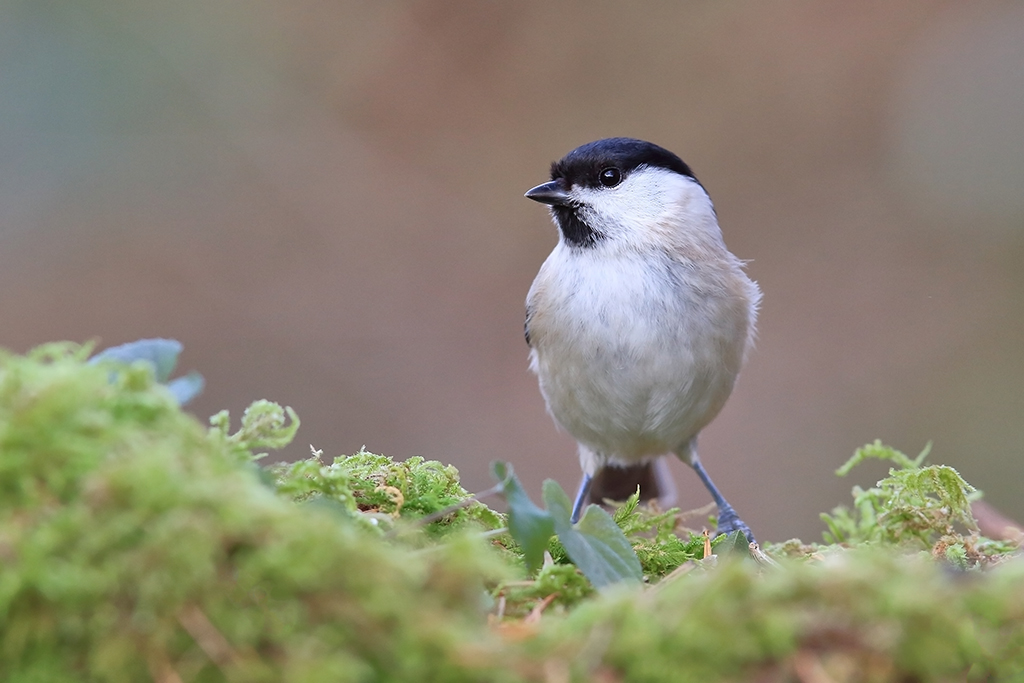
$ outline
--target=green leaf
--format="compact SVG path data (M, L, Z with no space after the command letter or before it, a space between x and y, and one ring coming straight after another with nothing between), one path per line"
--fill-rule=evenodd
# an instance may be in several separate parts
M729 557L730 559L741 558L745 558L750 556L750 546L749 542L743 534L737 530L726 535L715 538L712 542L714 553L720 557Z
M515 476L511 464L496 460L492 465L492 474L502 487L503 494L508 505L509 531L516 542L521 547L528 570L532 573L542 565L544 552L555 529L554 522L550 514L533 503Z
M570 558L596 588L600 589L619 582L641 582L643 577L641 565L628 540L609 514L596 505L589 505L577 525L571 523L571 502L568 496L554 480L545 480L543 487L543 498L554 523L555 532Z

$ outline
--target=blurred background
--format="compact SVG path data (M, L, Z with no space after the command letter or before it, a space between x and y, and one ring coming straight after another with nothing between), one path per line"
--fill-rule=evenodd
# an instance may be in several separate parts
M727 241L765 291L758 344L724 413L702 434L701 453L710 472L761 539L820 538L819 512L848 501L852 484L870 485L886 472L881 464L839 480L833 473L855 448L878 437L914 456L932 440L932 461L954 465L1002 511L1024 518L1024 352L1024 4L1006 1L813 1L645 3L430 0L399 2L320 0L3 0L0 14L0 346L20 352L45 341L98 339L103 347L153 335L177 338L186 345L180 368L201 370L208 389L190 408L201 418L228 407L236 418L253 399L266 398L294 407L304 423L284 458L305 458L311 443L332 457L365 447L403 459L414 454L453 463L470 490L488 487L490 460L509 459L534 495L547 476L575 488L579 472L573 441L555 430L528 369L522 331L524 294L557 236L543 208L521 197L546 177L549 163L581 143L615 134L649 139L678 153L694 168L715 202ZM674 461L682 507L710 502L695 476Z

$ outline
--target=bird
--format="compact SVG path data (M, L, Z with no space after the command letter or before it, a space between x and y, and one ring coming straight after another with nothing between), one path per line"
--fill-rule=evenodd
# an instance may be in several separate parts
M621 489L622 479L659 463L661 456L673 453L694 470L718 506L717 534L739 531L752 543L755 537L711 480L697 453L697 436L723 409L754 341L761 290L745 273L745 263L727 250L711 198L691 169L679 156L655 144L633 138L615 137L582 144L551 165L550 180L527 191L525 197L547 206L559 234L556 246L543 263L527 294L525 331L530 363L553 421L577 441L582 477L570 515L575 524L589 500L596 500L595 480L607 481Z

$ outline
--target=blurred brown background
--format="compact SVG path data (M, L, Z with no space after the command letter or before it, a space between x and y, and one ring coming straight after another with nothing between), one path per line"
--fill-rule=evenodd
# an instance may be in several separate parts
M912 454L934 440L932 461L955 465L1003 511L1024 518L1019 487L1024 470L1024 324L1024 6L1016 2L574 2L263 0L5 0L0 9L0 345L20 352L47 340L99 338L104 346L149 336L177 337L186 345L181 369L199 369L209 386L192 408L201 419L226 406L237 416L252 399L267 398L295 407L304 424L287 457L304 457L311 442L332 456L366 447L402 458L418 454L457 465L470 489L485 488L491 459L510 459L534 494L547 476L574 488L578 472L572 440L555 431L527 367L522 331L524 293L557 236L543 209L521 195L546 177L549 163L580 143L615 134L645 138L674 150L693 166L715 201L727 241L765 291L758 346L728 406L702 437L702 456L716 480L762 539L819 538L818 513L848 499L852 483L872 484L885 470L880 466L839 481L832 472L857 446L878 437ZM684 508L709 501L693 474L674 462Z

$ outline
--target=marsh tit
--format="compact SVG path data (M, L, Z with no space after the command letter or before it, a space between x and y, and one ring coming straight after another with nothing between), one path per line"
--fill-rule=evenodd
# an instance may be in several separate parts
M658 145L630 138L609 138L585 144L551 165L551 180L527 191L525 197L547 205L559 232L559 242L543 264L528 294L525 326L531 366L554 421L577 440L583 476L571 513L574 522L592 496L595 479L613 480L672 452L694 469L718 505L718 533L740 530L753 542L753 535L715 486L702 465L696 450L697 434L719 413L731 392L752 343L760 290L743 271L743 262L726 249L711 199L686 163Z

